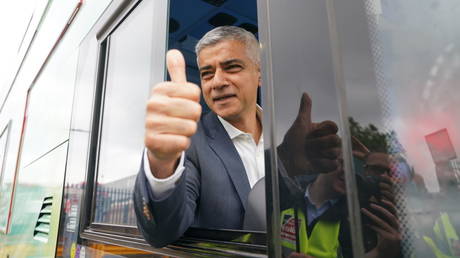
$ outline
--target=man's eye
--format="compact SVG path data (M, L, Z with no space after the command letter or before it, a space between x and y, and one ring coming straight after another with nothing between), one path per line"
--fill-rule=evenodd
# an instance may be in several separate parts
M202 72L201 74L201 78L204 79L208 79L212 77L212 73L210 72Z
M229 65L226 69L227 71L232 72L237 72L243 69L242 68L240 65Z

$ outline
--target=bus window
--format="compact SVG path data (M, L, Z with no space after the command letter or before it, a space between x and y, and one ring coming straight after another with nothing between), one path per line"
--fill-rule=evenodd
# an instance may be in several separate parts
M271 72L273 80L266 86L273 89L273 122L275 126L273 145L277 153L275 167L278 176L271 181L274 188L273 199L279 198L279 206L273 207L273 214L277 214L272 221L273 237L271 252L282 257L352 257L354 246L352 235L354 228L349 223L356 214L347 207L350 201L346 167L349 161L341 146L346 144L347 133L342 122L343 107L340 101L341 93L337 89L337 72L335 64L330 22L330 12L327 1L291 1L287 3L274 0L268 2L267 14L262 19L268 21L267 35L261 39L270 42L270 48L266 52L265 59L271 61Z
M205 117L216 110L211 109L206 103L204 98L206 94L203 90L203 82L200 78L201 68L197 61L197 55L195 51L195 47L200 39L208 32L220 26L233 26L245 29L249 33L258 36L256 1L230 0L225 1L181 0L170 1L168 49L178 49L184 55L186 66L186 76L188 81L200 86L202 91L200 103L202 107L202 119L204 127L211 126L213 122L207 121ZM216 156L207 157L208 161L217 161L214 174L219 175L218 182L222 185L218 188L228 196L211 199L212 192L206 184L210 183L212 179L206 179L202 170L201 192L196 201L202 206L214 211L214 216L203 221L204 212L193 219L192 227L220 229L243 229L244 206L250 189L264 174L263 166L263 155L255 155L256 150L252 150L250 156L255 162L260 172L258 177L252 179L244 157L241 157L246 173L241 170L239 166L227 167L228 162L235 164L241 163L240 159L231 161L228 157L219 152L218 148L231 148L221 142L212 143L208 141ZM225 203L225 209L217 208L212 202ZM232 217L223 222L219 220L229 214L236 214ZM263 144L259 144L256 148L263 150ZM247 189L244 181L249 182ZM203 209L198 206L196 212L201 213L197 210ZM248 42L245 50L250 51L248 46ZM205 46L200 54L206 50ZM232 177L239 177L243 179L236 179ZM237 152L241 155L237 146ZM260 202L266 202L263 198ZM168 74L167 80L171 79ZM200 196L205 194L209 196Z
M182 236L209 239L251 243L264 241L264 228L247 234L244 230L244 217L248 207L247 201L250 191L265 174L264 163L264 149L262 127L262 112L259 89L261 85L260 68L260 45L257 39L258 34L256 1L230 0L224 1L172 0L169 7L168 50L166 64L169 73L164 79L153 86L151 99L147 105L146 132L145 142L148 152L143 167L146 176L139 174L134 195L139 230L152 246L161 247L176 241ZM191 139L189 146L183 147L177 140ZM264 192L258 201L265 204ZM262 183L260 189L265 190Z
M381 0L377 1L366 1L352 9L352 1L337 1L336 14L344 67L344 83L347 97L349 126L352 137L366 147L360 149L366 154L355 162L355 169L360 171L360 179L357 183L359 197L374 195L378 197L374 203L360 203L363 227L376 221L369 213L375 212L381 220L374 226L381 229L374 242L384 239L394 248L383 251L385 257L454 257L460 255L460 242L458 236L460 228L459 208L456 203L460 195L459 180L460 123L458 117L460 106L460 37L459 26L460 4L456 1L411 1L399 2ZM383 208L392 211L391 215L380 212ZM371 244L364 242L365 248Z
M146 105L152 86L163 80L162 76L164 69L164 56L157 53L164 46L180 50L185 58L187 81L200 85L200 75L194 48L198 40L208 31L220 26L231 25L243 29L256 38L258 34L257 27L256 2L231 0L219 2L213 1L186 1L176 0L170 2L169 25L167 29L167 44L147 29L152 20L152 15L148 12L153 4L149 1L142 1L102 42L101 48L105 69L102 83L104 87L99 93L101 98L100 109L97 165L97 181L94 192L92 223L96 225L115 225L136 226L136 220L132 198L136 187L135 182L140 167L146 165L140 162L144 149L145 116ZM196 223L200 216L190 225L193 227L219 229L243 229L244 210L239 216L232 217L230 221L208 227L204 224ZM243 209L250 190L249 186L242 191L235 192L236 199L241 199L238 209ZM263 163L263 140L259 147L262 155L257 155L257 166L261 166L258 179L264 176ZM201 99L203 114L211 111ZM220 213L225 214L226 210L216 210L214 218L221 218ZM215 200L227 205L229 199L224 194L221 200ZM232 177L224 171L220 171L225 175L218 180ZM230 190L234 187L231 183L222 185ZM260 92L256 92L255 96L261 105ZM230 234L229 238L237 238L241 235ZM208 187L204 182L201 191ZM255 184L258 180L252 180L251 185ZM197 228L196 234L201 234ZM238 166L238 173L242 172ZM152 42L157 45L152 47ZM169 76L163 79L169 80Z
M152 49L152 43L154 30L150 29L152 25L152 1L143 1L127 17L102 43L106 58L105 83L103 93L101 97L102 101L101 108L99 147L97 170L97 183L95 191L93 222L98 223L136 226L132 200L132 195L135 177L138 171L143 147L145 104L149 95L151 83L151 72L156 65Z
M459 212L455 201L459 194L459 135L460 125L458 121L460 65L458 19L460 5L455 1L407 1L403 3L383 0L363 1L292 1L288 4L270 1L268 15L271 48L268 56L272 66L275 118L277 143L291 148L278 148L279 168L280 226L279 249L285 255L299 253L315 257L352 257L454 257L460 254L459 228ZM341 148L333 150L332 128L318 122L330 120L338 124ZM286 176L298 188L285 186ZM303 92L307 92L311 100L304 102ZM293 143L310 143L298 148ZM314 134L303 133L301 128ZM317 130L327 128L322 133Z

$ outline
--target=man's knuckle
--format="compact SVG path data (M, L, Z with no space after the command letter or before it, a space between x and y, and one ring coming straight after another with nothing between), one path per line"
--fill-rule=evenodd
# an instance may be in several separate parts
M155 120L151 118L147 118L145 121L145 127L146 131L151 132L152 132L155 126Z
M201 94L201 90L197 85L192 83L188 83L186 88L183 89L187 89L188 95L189 98L195 101L199 101L200 96Z
M191 118L195 120L196 121L200 118L202 110L202 109L201 105L197 103L194 103L193 108L191 110Z
M150 114L156 114L160 113L168 107L168 102L170 101L166 98L162 96L154 96L150 98L147 104L147 112Z
M145 125L146 129L153 133L158 129L158 127L162 125L161 120L157 118L153 117L150 117L146 119L146 121Z
M189 147L190 143L190 139L187 137L179 137L177 141L177 146L179 147L180 151L185 150Z
M193 135L197 130L197 123L194 121L190 121L189 129L190 131L190 135Z
M145 140L145 144L148 149L154 152L159 150L161 147L160 140L158 136L154 134L146 134Z
M167 82L162 82L155 84L151 91L151 95L154 96L160 95L164 95L168 92L169 88L168 88L169 86Z
M197 85L193 85L193 87L192 87L194 95L199 98L201 94L201 90Z
M196 131L197 126L195 121L186 119L182 124L181 132L182 130L184 133L184 135L189 136L193 135Z
M146 108L147 112L151 112L155 110L156 104L156 97L153 96L149 98L147 102Z

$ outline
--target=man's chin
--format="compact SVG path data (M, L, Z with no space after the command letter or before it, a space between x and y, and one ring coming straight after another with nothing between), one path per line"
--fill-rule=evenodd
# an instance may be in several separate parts
M214 110L213 111L219 116L228 121L234 120L238 118L239 114L234 108L228 107L230 108L218 108Z

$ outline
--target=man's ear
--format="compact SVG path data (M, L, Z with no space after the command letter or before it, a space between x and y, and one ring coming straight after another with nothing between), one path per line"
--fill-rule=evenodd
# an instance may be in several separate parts
M258 68L258 86L259 88L262 84L262 80L261 73L260 65Z

